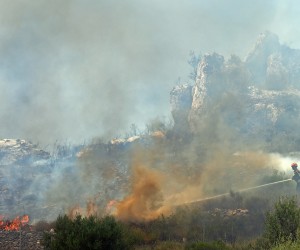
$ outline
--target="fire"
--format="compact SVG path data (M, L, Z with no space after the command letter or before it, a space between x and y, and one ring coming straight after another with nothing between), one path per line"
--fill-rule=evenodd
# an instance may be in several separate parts
M0 230L13 231L19 231L21 228L29 223L29 216L27 215L23 215L22 217L18 216L12 220L4 220L4 216L0 215Z
M156 218L163 214L170 214L171 210L169 206L167 206L163 203L164 199L162 189L162 184L165 176L158 171L144 166L140 164L141 165L134 165L133 183L131 193L122 200L116 204L116 211L115 213L116 217L122 220L137 221L151 220Z
M107 214L112 214L116 208L116 205L119 203L115 200L110 200L107 205L105 210Z

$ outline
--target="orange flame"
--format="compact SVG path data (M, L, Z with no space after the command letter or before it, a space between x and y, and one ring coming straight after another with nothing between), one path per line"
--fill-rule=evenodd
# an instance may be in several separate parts
M13 231L17 231L21 229L21 227L22 227L29 223L29 216L27 215L21 216L23 217L18 216L11 221L9 220L4 220L4 216L0 215L0 230Z
M119 203L115 200L110 200L106 206L105 210L107 214L111 214L116 208L116 205Z
M28 224L29 220L29 216L28 215L24 215L21 219L21 223L23 227L25 225Z

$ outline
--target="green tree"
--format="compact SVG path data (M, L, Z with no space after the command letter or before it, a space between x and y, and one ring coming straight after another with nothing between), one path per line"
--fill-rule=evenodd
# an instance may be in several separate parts
M283 197L275 204L274 210L267 213L265 225L265 230L264 237L269 241L271 245L277 245L281 243L289 240L293 241L297 239L297 231L299 227L300 223L300 211L297 205L297 202L295 198Z

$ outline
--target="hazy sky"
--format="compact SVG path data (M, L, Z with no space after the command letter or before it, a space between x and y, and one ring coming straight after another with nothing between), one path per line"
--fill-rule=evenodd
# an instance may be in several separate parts
M0 114L1 121L0 138L22 138L45 144L57 141L80 141L100 136L112 137L128 129L131 123L137 123L142 129L148 120L157 116L170 116L169 93L179 77L184 81L188 79L190 68L187 62L191 50L197 53L217 52L227 57L235 53L243 59L261 32L268 30L277 34L282 42L294 48L300 48L299 12L300 8L298 1L278 0L242 0L117 0L1 0L0 5Z

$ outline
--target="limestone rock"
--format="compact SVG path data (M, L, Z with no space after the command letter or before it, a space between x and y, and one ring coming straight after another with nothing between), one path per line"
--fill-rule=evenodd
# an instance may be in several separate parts
M217 138L221 135L230 135L235 138L243 138L243 140L259 140L274 145L283 138L286 142L292 140L294 147L300 139L300 135L293 133L300 122L299 114L300 102L300 90L299 86L300 76L300 50L292 49L280 43L277 36L269 32L264 32L259 37L255 45L244 61L235 56L227 60L222 56L216 53L204 55L198 66L196 79L193 86L176 86L171 93L171 104L174 121L174 128L183 127L193 133L208 135L212 138ZM192 98L188 95L192 87Z

